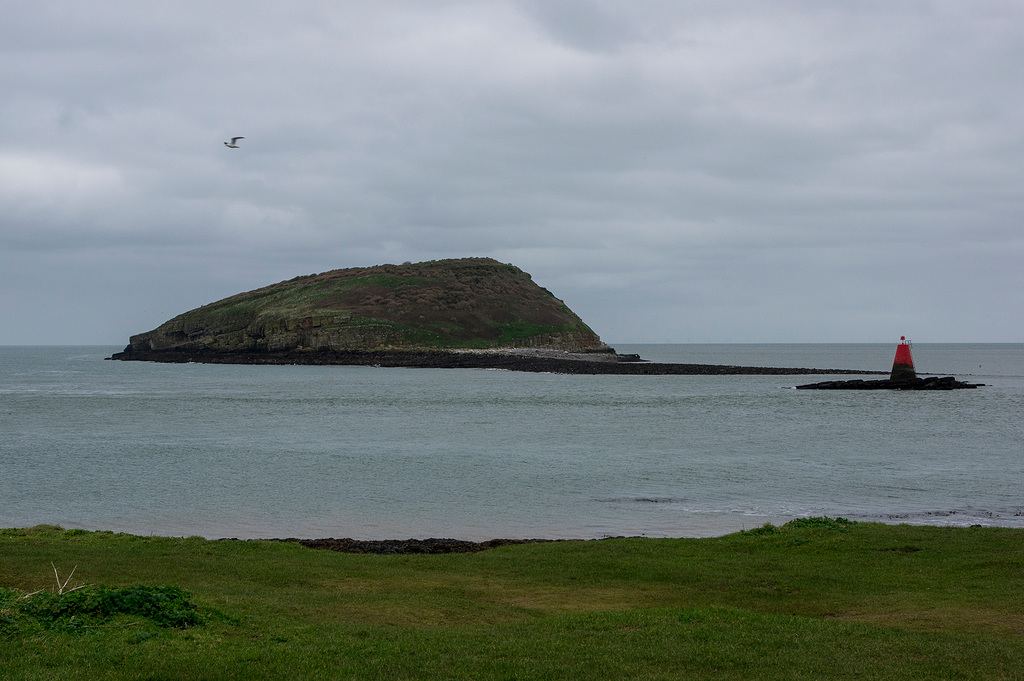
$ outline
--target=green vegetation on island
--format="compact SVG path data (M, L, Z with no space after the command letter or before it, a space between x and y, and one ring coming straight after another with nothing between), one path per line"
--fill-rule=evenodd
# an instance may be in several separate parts
M514 266L486 258L468 258L337 270L305 276L233 296L178 315L152 331L131 337L126 354L182 352L232 353L406 350L433 350L536 347L582 352L607 349L596 334L558 298L532 281L531 275Z
M316 551L295 543L148 537L41 526L0 532L0 679L313 679L317 678L462 679L680 679L1018 679L1024 662L1024 531L1004 528L892 526L817 517L708 539L629 538L511 545L479 552L432 555L375 555ZM166 585L169 609L196 617L191 624L127 609L73 626L56 626L24 610L15 600L40 589L56 592L55 580L66 590L88 583L108 585L106 593L153 595L156 585Z

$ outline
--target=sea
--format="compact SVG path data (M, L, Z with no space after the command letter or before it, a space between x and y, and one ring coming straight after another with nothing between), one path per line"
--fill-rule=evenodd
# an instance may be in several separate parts
M793 389L797 384L857 376L633 376L524 373L498 370L382 368L349 366L250 366L104 361L121 347L0 347L0 528L45 524L148 535L256 538L317 538L396 539L441 537L480 541L495 538L707 537L813 516L927 525L1024 527L1024 344L921 344L912 346L918 375L950 375L985 387L951 391L813 391ZM882 344L614 344L619 353L637 353L648 361L889 371L896 343Z

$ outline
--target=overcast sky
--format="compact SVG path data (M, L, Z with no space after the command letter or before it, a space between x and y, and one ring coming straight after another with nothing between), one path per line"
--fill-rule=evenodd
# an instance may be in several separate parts
M610 342L895 342L1024 341L1024 3L1017 1L706 2L622 0L200 2L0 1L0 344L125 344L129 338L197 305L296 276L338 268L484 255L526 269ZM237 150L222 142L243 135Z

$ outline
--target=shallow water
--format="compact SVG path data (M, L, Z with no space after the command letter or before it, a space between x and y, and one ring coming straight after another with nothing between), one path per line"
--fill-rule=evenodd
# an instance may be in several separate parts
M918 370L988 384L977 390L926 392L795 391L790 387L829 376L578 376L481 370L396 369L361 367L182 365L102 361L119 347L0 347L0 527L45 523L148 534L254 537L311 537L398 538L439 536L481 540L497 537L708 536L810 514L897 522L1024 527L1024 345L918 345L913 346ZM658 361L888 370L895 344L879 345L616 345L617 349Z

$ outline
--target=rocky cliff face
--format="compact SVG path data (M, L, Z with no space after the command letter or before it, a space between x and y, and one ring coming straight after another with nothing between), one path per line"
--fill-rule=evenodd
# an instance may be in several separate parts
M607 352L611 350L577 315L520 269L485 257L337 270L300 277L249 292L242 293L181 314L149 332L133 336L120 359L155 359L160 353L175 354L197 352L205 356L261 353L334 352L381 350L447 350L465 348L544 348L574 352Z

